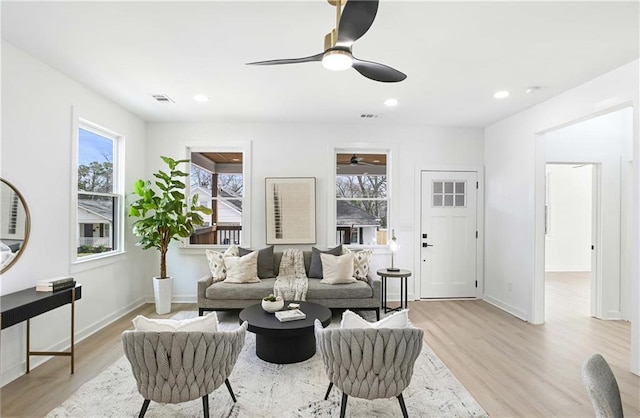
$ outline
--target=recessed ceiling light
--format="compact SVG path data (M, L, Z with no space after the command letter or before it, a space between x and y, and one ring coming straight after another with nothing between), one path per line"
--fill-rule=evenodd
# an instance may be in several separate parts
M397 104L399 103L397 99L393 98L388 98L390 99L385 100L384 105L391 107L399 105Z
M241 161L240 160L239 158L232 158L232 161L237 162Z
M506 91L499 91L494 94L494 98L498 99L502 99L508 97L510 93L509 92L505 90Z
M375 159L371 161L374 163L378 163L381 161L377 159Z
M208 102L209 100L209 99L206 95L202 94L197 94L193 97L195 101L202 103Z

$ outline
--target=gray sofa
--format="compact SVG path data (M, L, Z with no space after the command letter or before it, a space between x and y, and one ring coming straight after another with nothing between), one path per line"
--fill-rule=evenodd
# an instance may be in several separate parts
M313 278L308 279L307 301L317 303L329 308L342 309L374 310L378 319L380 312L381 281L379 277L373 277L370 271L368 281L359 280L355 283L333 285L320 283L321 279ZM272 293L276 278L261 279L259 283L246 283L240 284L220 282L214 283L210 274L198 280L198 295L197 302L200 316L206 311L215 311L241 309L260 302L262 298ZM274 274L278 275L282 252L273 252ZM311 263L312 251L304 251L305 268L308 276Z

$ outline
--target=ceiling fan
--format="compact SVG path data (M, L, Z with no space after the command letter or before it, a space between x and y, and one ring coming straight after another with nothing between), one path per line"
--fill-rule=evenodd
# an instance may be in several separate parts
M272 65L291 64L321 61L324 67L331 70L345 70L352 67L362 75L370 79L381 82L398 82L404 80L407 76L403 73L391 67L380 63L361 60L352 55L352 44L369 30L376 16L379 0L328 0L329 3L336 7L336 28L325 36L325 42L324 51L318 54L300 58L270 60L247 63L247 65ZM341 14L341 8L344 3L344 9Z
M349 165L372 165L369 163L365 162L363 157L357 157L356 154L353 154L350 159Z

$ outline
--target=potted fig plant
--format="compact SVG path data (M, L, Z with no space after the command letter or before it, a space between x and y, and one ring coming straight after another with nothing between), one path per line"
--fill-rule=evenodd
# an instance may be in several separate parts
M207 215L212 213L210 208L199 205L197 195L193 196L189 202L185 197L186 184L181 180L189 175L176 168L180 163L188 163L189 159L175 160L169 157L161 156L162 160L166 163L169 168L168 172L160 170L152 175L157 179L153 182L140 179L135 182L133 194L137 196L136 200L131 203L128 214L133 218L138 218L133 225L133 233L140 238L138 245L145 249L154 248L160 251L160 275L154 278L154 292L156 311L159 315L171 312L172 283L173 279L167 275L167 266L166 257L171 241L187 238L192 234L195 226L200 226L204 224L204 220L201 214Z

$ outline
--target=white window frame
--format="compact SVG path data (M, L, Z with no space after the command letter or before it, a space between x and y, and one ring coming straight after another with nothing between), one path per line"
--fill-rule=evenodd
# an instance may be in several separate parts
M191 154L200 152L243 153L242 161L243 193L242 199L241 234L240 242L242 247L251 248L251 194L251 178L252 145L251 141L241 141L239 142L226 143L225 145L205 144L200 144L190 145L186 147L185 158L191 160ZM232 244L191 244L188 238L183 241L183 248L188 249L201 249L205 248L224 249L228 248ZM191 180L190 176L186 182L187 187L186 194L186 198L190 199L192 195L191 190ZM186 172L191 173L190 163Z
M386 170L387 182L387 231L394 229L393 214L395 213L392 196L393 196L393 186L395 183L393 173L392 157L396 153L394 145L378 144L354 143L356 144L346 144L334 145L329 147L329 156L331 163L329 166L331 171L327 177L330 181L328 188L329 195L327 211L328 216L327 219L328 228L327 233L327 246L335 246L341 244L336 241L337 232L336 193L337 165L337 154L386 154L387 158ZM344 244L350 247L357 248L388 249L388 244Z
M71 249L71 264L79 264L107 258L119 255L125 252L124 235L125 220L124 211L125 204L124 187L124 136L89 120L81 117L74 117L73 130L72 153L71 192L71 237L70 241ZM111 197L116 197L116 208L114 216L112 231L114 235L115 250L82 257L78 257L77 252L79 232L78 225L78 195L82 193L78 189L78 176L79 134L80 129L89 131L113 141L113 187L114 193L86 193L93 195Z

